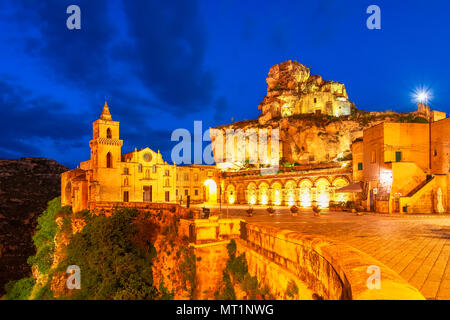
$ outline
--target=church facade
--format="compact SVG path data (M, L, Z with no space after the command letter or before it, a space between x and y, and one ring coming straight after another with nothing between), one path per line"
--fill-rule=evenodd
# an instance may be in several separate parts
M145 148L122 154L121 149L124 141L120 139L119 122L113 120L106 101L100 117L93 124L93 136L89 144L91 152L90 160L80 163L79 168L62 173L61 184L61 199L62 205L71 205L74 212L94 208L98 203L142 202L173 203L186 202L188 198L192 202L213 202L218 201L213 189L217 189L217 174L214 166L199 165L177 166L164 161L160 152Z

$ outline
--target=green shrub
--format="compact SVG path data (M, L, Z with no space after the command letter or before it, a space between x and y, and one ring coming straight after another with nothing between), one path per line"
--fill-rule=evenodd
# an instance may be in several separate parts
M36 233L32 238L34 244L38 250L50 243L52 244L57 231L57 225L55 221L55 215L63 210L65 212L71 209L67 207L61 208L60 196L48 202L49 203L46 210L38 217L37 222Z
M232 285L230 276L229 275L226 271L224 271L222 280L224 286L222 291L219 291L214 294L216 299L221 300L236 300L236 296L233 285Z
M191 299L193 299L195 292L196 265L196 257L192 248L182 248L182 253L184 257L182 262L181 262L179 267L182 275L182 282L186 288L188 282L190 286L190 293Z
M6 300L28 300L35 283L35 280L32 278L24 278L22 279L8 282L5 286L6 296Z
M293 280L290 280L288 283L286 290L286 294L287 296L292 298L296 295L297 295L299 290L297 285L296 284Z
M145 230L156 230L156 228L146 228L144 219L138 219L139 214L136 209L117 208L114 214L109 217L103 215L93 216L90 222L85 226L81 232L74 235L66 249L67 255L66 259L60 263L57 270L64 270L70 265L79 265L81 272L81 289L73 291L72 299L122 299L131 299L135 300L144 299L157 299L160 295L153 282L152 266L156 251L150 239L152 235L145 234Z

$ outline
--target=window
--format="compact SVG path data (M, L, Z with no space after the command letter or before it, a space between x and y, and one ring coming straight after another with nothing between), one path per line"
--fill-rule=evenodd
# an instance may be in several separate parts
M360 162L358 164L358 169L359 171L363 170L363 164L364 163Z
M111 130L110 128L107 128L106 135L107 139L112 139L112 135Z
M314 98L314 103L317 103L317 98Z
M138 171L140 174L143 170L143 168L142 164L138 164Z
M169 187L170 186L170 182L169 179L166 179L165 182L165 187Z
M144 161L146 162L150 162L152 160L152 156L151 154L147 152L147 154L146 152L143 156Z
M129 202L129 191L124 191L123 194L123 201L125 202Z
M127 176L124 180L124 186L128 186L129 185L129 181Z
M113 160L112 155L109 151L106 156L106 164L107 168L113 168Z
M157 170L156 165L153 165L152 168L152 172L155 173L156 173L156 168Z
M166 202L170 202L170 192L169 191L165 191L165 200Z
M146 169L145 174L145 179L149 179L150 177L150 173L149 169Z
M398 152L395 152L395 160L396 162L400 162L402 158L402 153L400 151L396 151Z
M198 173L195 173L194 176L194 180L197 181L198 181Z
M185 192L185 196L188 196L189 194L189 192L186 188Z
M176 189L176 196L178 196L178 189Z
M437 156L437 150L434 150L434 154L433 152L434 156Z
M125 166L123 173L126 175L130 174L129 173L129 169L126 167Z
M194 192L195 196L198 196L198 189L195 189Z
M189 181L189 176L186 172L184 175L184 179L185 181Z
M371 152L371 163L376 163L376 152L377 151L373 150Z
M170 176L170 174L169 170L165 170L165 176Z

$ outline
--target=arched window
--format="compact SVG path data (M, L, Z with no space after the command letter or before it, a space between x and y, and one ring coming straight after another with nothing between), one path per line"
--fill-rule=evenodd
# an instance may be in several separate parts
M143 169L143 168L142 164L138 164L138 172L141 173Z
M129 184L128 178L127 176L124 180L124 186L128 186Z
M112 137L111 129L109 128L107 128L106 135L108 139L111 139Z
M107 168L112 168L113 166L113 160L112 155L109 151L106 156L106 160Z

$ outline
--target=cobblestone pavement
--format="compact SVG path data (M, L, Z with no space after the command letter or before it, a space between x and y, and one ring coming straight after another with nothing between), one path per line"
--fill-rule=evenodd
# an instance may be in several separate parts
M264 208L255 208L253 217L246 217L247 206L234 207L230 206L228 210L228 217L242 217L247 221L300 232L304 234L322 235L328 238L344 242L368 254L382 262L392 269L418 289L428 299L450 299L450 216L391 216L372 214L368 214L361 216L347 212L322 212L318 218L309 211L302 211L295 217L291 215L288 208L277 209L276 216L270 217ZM223 206L221 215L225 217L227 213L227 207ZM212 213L219 213L219 208L211 207Z

